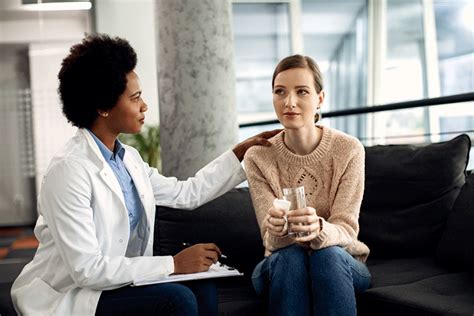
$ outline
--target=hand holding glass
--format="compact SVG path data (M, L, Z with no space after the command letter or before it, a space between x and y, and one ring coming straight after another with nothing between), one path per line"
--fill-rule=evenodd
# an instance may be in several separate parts
M299 187L289 188L283 188L283 199L290 202L289 212L290 211L306 207L306 202L304 190L304 186ZM307 232L296 232L291 229L295 225L305 225L302 223L297 224L293 223L288 225L288 235L295 237L304 237L310 234Z

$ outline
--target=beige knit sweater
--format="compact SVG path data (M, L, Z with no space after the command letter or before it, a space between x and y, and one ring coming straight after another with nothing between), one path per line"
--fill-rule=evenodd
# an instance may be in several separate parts
M293 239L287 236L275 237L265 231L262 224L268 217L266 212L271 206L275 198L282 199L282 188L304 185L307 205L315 208L317 213L323 220L322 229L319 234L310 244L311 249L319 249L336 245L341 246L357 259L365 262L369 253L369 248L357 239L359 231L358 217L364 189L364 149L360 142L355 138L331 128L319 126L322 130L322 137L320 143L312 153L303 156L292 153L283 142L284 130L270 140L273 147L253 146L246 153L244 161L252 199L265 249L265 256L270 255L272 251L282 248L294 243Z

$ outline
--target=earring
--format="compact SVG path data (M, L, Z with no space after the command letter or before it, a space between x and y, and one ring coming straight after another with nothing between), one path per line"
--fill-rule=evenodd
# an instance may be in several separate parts
M319 107L318 107L315 115L314 116L314 121L315 123L319 122L322 118L321 108Z

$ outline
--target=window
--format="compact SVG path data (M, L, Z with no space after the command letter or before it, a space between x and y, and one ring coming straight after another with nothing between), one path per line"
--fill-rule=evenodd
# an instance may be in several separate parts
M381 100L382 104L394 103L404 101L421 99L428 97L425 85L426 64L425 53L425 39L423 25L423 9L421 1L405 0L388 0L386 16L387 29L386 40L386 56L382 71ZM413 135L423 135L428 131L428 122L425 118L428 108L421 108L386 112L379 113L373 116L374 131L373 136L378 137L379 142L384 142L383 138L388 137L390 143L407 143L407 138L396 138L396 136ZM418 142L424 142L424 136L409 141Z
M242 3L233 3L233 25L235 49L237 106L239 117L239 123L244 123L250 121L272 119L276 118L273 111L271 87L271 79L274 68L278 61L290 54L290 36L288 12L288 3L256 3L252 4Z
M365 0L344 1L304 0L302 4L302 30L304 38L305 54L314 58L318 63L323 73L326 95L325 103L323 107L323 119L324 112L364 106L367 104L367 77L366 73L367 63L367 4ZM340 130L360 137L365 135L365 116L330 119L327 123Z
M427 107L324 119L324 113L352 108L401 102L470 92L474 92L474 2L470 0L449 1L445 0L297 0L261 1L233 0L237 79L237 101L241 123L253 121L268 121L274 119L270 87L271 73L277 62L286 55L300 53L313 57L318 63L323 73L326 93L326 99L323 108L323 124L331 126L357 137L368 145L391 143L418 143L442 141L459 133L472 131L474 122L474 102ZM241 128L240 138L279 126L275 124ZM293 45L300 40L302 45Z
M440 95L450 95L474 91L474 2L469 0L449 1L434 0L434 9L436 28L436 38L438 50L437 60L439 64ZM431 138L435 141L445 140L462 131L474 131L474 102L458 104L450 104L430 109L432 132L439 134ZM474 167L474 159L471 159L468 169ZM473 151L469 157L473 157ZM470 132L471 138L474 133Z
M436 27L441 95L450 95L474 91L474 2L471 0L446 1L434 0L434 7Z
M366 75L367 49L367 7L366 0L337 1L317 0L290 0L277 3L240 3L236 0L233 5L234 34L237 86L236 90L240 123L276 119L273 109L270 83L273 69L282 58L295 53L303 53L315 59L323 73L326 95L323 111L328 111L366 105L367 84ZM336 128L360 135L364 135L364 117L350 119L344 118L327 121L326 124L333 124ZM240 129L240 139L263 130L277 128L279 124ZM295 37L301 37L305 51L291 50L291 44ZM299 20L291 21L290 17L301 16ZM302 30L300 35L294 30Z

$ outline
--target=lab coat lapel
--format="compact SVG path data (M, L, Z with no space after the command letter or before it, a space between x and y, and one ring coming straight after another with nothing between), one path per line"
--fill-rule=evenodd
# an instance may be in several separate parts
M143 177L141 168L139 166L137 161L133 159L132 155L126 149L125 154L123 159L125 166L134 182L139 197L145 211L147 215L147 221L150 216L146 201L147 195L145 179Z
M124 200L124 196L119 183L116 177L111 168L106 162L103 166L102 170L100 171L100 175L104 182L108 185L111 190L115 193L122 203L125 209L126 209L126 205Z

